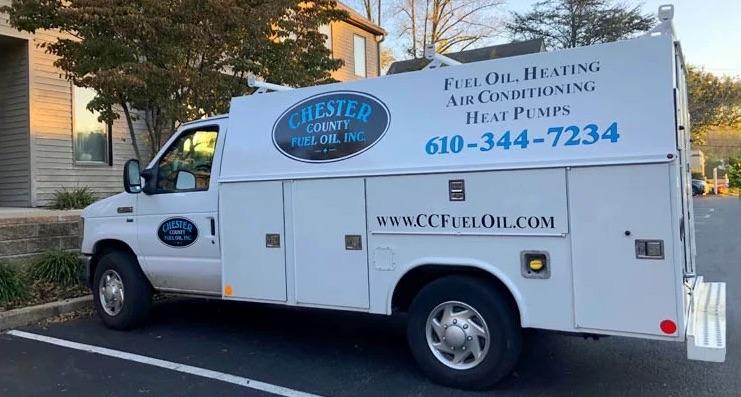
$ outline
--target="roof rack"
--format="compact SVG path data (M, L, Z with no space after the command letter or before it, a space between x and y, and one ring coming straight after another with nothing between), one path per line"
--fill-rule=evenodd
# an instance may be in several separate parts
M658 12L658 18L660 23L646 33L646 35L656 35L667 34L674 39L675 33L672 20L674 15L674 6L670 4L659 5Z
M266 93L270 91L286 91L294 89L291 87L270 83L260 80L255 76L251 74L247 78L247 85L252 88L257 88L257 91L255 91L255 94L261 94Z
M459 65L462 63L451 58L436 52L434 43L430 43L425 46L424 55L426 59L430 60L430 63L425 66L422 70L436 69L442 66L448 66Z

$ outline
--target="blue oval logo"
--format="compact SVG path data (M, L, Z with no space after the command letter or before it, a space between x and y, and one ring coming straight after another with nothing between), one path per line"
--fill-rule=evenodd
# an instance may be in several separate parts
M386 105L374 96L364 93L352 91L337 91L321 94L308 98L296 104L283 113L273 126L273 142L277 149L286 156L295 160L307 162L331 162L349 158L368 150L384 136L390 123L390 114Z
M194 243L198 237L198 230L195 224L191 221L185 218L176 217L165 220L158 228L158 237L163 243L169 246L181 248L186 247Z

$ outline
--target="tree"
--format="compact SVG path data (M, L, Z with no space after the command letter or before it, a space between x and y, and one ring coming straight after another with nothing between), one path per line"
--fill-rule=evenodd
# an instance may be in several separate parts
M691 124L693 143L703 144L707 131L711 128L724 126L728 127L741 128L741 80L727 76L720 77L690 65L687 69L688 103L691 120Z
M729 187L736 188L741 188L741 157L736 158L729 158L726 173L729 180Z
M395 63L395 58L393 52L390 48L382 47L380 54L380 62L381 70L385 72L394 61Z
M367 19L380 26L382 21L382 0L358 0L363 11L364 15Z
M546 0L535 3L530 11L525 13L513 13L511 21L507 23L506 27L513 39L520 40L543 38L548 48L570 48L625 39L650 29L654 24L654 17L641 13L639 6L630 7L622 3L616 3L610 0Z
M59 40L46 44L46 51L59 57L55 63L75 85L93 88L98 94L87 108L101 112L101 120L110 123L123 116L126 121L137 157L142 158L140 144L134 131L134 121L139 117L146 123L148 152L152 156L181 122L228 111L231 96L247 94L251 91L244 84L247 74L251 73L272 81L294 86L303 86L330 80L330 72L340 67L341 61L332 59L317 26L348 17L346 13L337 9L333 0L29 0L13 0L11 6L0 9L9 14L11 24L18 29L31 32L41 29L55 29L63 34Z
M495 36L500 26L499 20L493 12L503 2L498 0L397 0L393 8L393 14L397 16L398 36L406 40L405 51L412 57L421 57L427 44L434 44L437 52L442 53L457 50L463 50L478 42Z

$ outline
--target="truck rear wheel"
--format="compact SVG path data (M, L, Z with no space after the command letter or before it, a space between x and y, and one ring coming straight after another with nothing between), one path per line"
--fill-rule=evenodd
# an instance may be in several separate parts
M97 313L107 327L119 330L125 330L133 328L141 324L146 318L150 308L153 294L151 286L139 267L136 258L130 253L115 251L104 254L100 259L96 268L92 290Z
M473 277L449 276L432 282L421 290L412 302L408 321L407 336L413 354L420 367L432 381L448 386L469 389L485 389L491 387L512 371L519 357L522 343L521 331L513 308L502 292L496 286Z

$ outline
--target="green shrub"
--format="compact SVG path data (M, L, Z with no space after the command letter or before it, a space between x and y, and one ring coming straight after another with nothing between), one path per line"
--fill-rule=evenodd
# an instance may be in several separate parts
M727 176L729 180L729 186L733 188L737 188L741 187L741 159L732 159L728 162L730 163L727 167Z
M47 251L30 265L28 272L30 278L35 281L43 281L53 283L62 286L72 286L79 283L79 277L81 270L77 254L73 252L69 252L57 249Z
M83 209L97 200L93 193L86 187L69 190L64 188L55 192L54 194L52 207L55 209L65 210L70 209Z
M11 265L3 263L0 263L0 304L10 303L27 298L29 294L26 283L22 276L21 272L15 267Z

